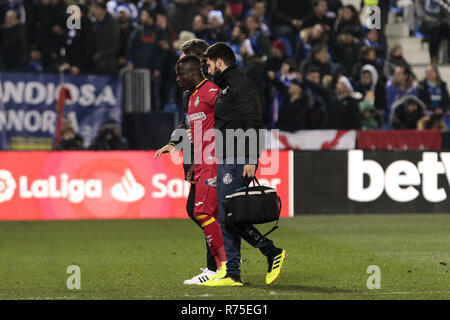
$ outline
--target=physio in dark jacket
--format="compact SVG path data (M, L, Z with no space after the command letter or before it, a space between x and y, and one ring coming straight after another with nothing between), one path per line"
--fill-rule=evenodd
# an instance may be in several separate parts
M222 230L225 250L227 255L226 276L215 281L211 285L229 286L242 285L240 265L241 261L241 238L260 250L267 258L269 268L266 277L266 283L272 283L278 277L286 252L274 246L273 242L261 234L253 225L241 226L231 226L226 223L226 214L222 204L225 197L249 183L247 178L254 178L259 154L258 142L253 140L250 144L246 139L244 151L237 147L236 142L242 142L243 139L234 139L234 135L226 134L232 132L237 135L239 129L258 135L258 130L262 128L261 113L261 105L258 92L255 83L242 72L236 65L236 58L232 48L224 43L218 42L207 49L205 56L207 60L208 72L213 78L214 82L222 89L217 99L214 118L215 124L216 157L219 159L217 171L217 186L219 209L219 220ZM222 132L222 142L218 131ZM219 274L223 273L221 268Z

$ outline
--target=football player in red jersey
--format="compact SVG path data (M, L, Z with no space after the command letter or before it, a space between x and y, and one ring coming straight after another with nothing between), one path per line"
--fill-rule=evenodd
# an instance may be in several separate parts
M218 205L217 192L213 185L213 182L217 174L217 164L215 160L215 141L212 133L214 129L214 113L216 100L220 92L220 88L205 78L201 70L201 64L199 59L193 55L187 55L178 61L176 66L177 82L183 89L190 90L192 93L189 99L188 108L188 119L191 129L192 140L194 144L194 176L196 188L194 211L194 216L200 224L203 230L210 250L216 261L217 269L221 269L225 265L226 259L226 255L223 244L222 232L219 224L218 215ZM204 138L204 134L208 134L209 138Z

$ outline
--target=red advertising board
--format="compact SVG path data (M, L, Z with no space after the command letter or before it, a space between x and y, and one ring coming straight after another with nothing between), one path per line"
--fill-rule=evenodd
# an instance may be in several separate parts
M359 131L357 139L357 148L365 150L441 150L442 146L442 132L438 130L426 130L422 131L416 130L391 130L387 131L379 130L368 130L366 131Z
M96 219L183 218L188 217L185 208L190 185L184 179L183 167L179 164L181 158L164 155L158 159L153 159L155 151L132 151L102 152L86 151L64 152L39 152L0 152L0 220L51 220ZM262 184L269 184L276 187L283 203L282 216L293 216L292 198L292 156L289 151L269 151L262 154L258 171L258 178Z

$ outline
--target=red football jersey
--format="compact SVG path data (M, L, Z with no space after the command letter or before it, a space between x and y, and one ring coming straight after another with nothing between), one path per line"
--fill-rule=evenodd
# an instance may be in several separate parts
M214 129L214 114L216 101L220 92L220 88L206 79L198 85L190 97L188 107L188 119L191 129L192 140L194 145L194 164L200 164L199 159L201 159L201 164L210 164L214 162L212 157L215 157L215 141L213 129ZM204 152L207 156L207 159L203 159Z

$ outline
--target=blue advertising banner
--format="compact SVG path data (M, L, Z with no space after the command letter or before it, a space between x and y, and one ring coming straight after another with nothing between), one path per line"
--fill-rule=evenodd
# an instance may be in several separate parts
M58 111L56 107L59 89L61 86L59 74L16 73L0 72L0 150L51 150L57 126ZM116 76L94 75L80 75L76 76L64 75L64 85L70 92L71 99L66 101L64 109L65 122L69 123L83 139L83 144L86 149L94 139L102 122L108 120L114 120L121 124L121 106L122 92L120 78Z

